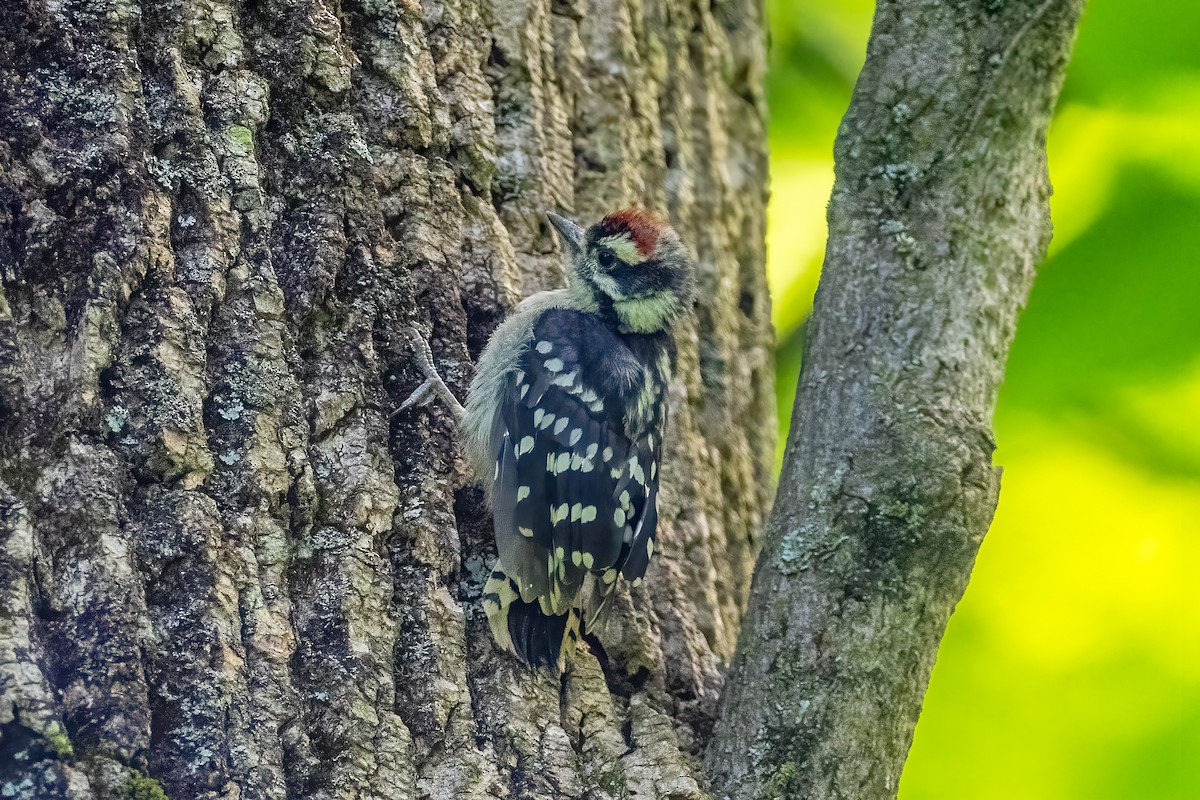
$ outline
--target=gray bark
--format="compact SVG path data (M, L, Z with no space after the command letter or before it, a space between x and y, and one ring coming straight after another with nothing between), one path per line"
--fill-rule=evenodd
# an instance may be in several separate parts
M763 264L763 24L757 3L643 0L17 0L0 17L0 788L14 798L546 798L703 798L699 755L715 714L722 665L731 659L769 489L773 442L771 340ZM520 296L563 283L562 265L543 210L572 212L585 222L630 201L666 210L697 257L702 303L680 334L681 366L663 475L661 549L644 586L619 596L600 651L583 648L564 679L524 670L493 648L478 598L493 548L489 525L444 409L389 413L421 380L402 330L411 323L428 333L441 370L461 398L486 335Z
M878 6L867 61L836 144L836 182L829 210L830 241L813 314L778 497L754 577L750 602L707 760L720 796L732 798L893 798L945 623L964 589L998 498L1000 471L992 465L991 418L1016 320L1049 239L1044 138L1068 58L1081 0L1026 0L1022 2L890 0Z

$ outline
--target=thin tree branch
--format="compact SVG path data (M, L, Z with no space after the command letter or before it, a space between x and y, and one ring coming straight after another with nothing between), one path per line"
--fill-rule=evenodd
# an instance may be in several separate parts
M999 494L999 470L993 467L990 421L1016 319L1049 239L1044 138L1063 75L1082 0L947 3L942 0L894 0L878 6L868 57L836 145L837 179L829 210L830 242L813 313L782 479L708 758L718 796L732 798L893 798L944 626L965 587Z

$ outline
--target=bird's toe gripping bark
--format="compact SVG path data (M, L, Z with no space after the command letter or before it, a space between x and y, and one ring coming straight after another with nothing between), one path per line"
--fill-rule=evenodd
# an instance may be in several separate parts
M436 396L443 400L458 421L462 421L465 412L463 407L450 390L436 369L430 348L416 328L409 326L405 331L417 355L418 366L426 380L392 413L394 415L417 405L427 405Z

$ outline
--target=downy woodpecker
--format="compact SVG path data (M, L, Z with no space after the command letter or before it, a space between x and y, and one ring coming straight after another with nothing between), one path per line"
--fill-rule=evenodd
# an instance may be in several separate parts
M585 230L563 216L548 214L569 259L567 287L529 296L495 331L480 358L464 410L436 374L424 341L416 338L427 380L402 407L407 407L436 391L458 415L468 455L488 494L499 557L484 588L483 603L496 641L530 665L558 667L580 634L581 620L591 626L619 577L640 585L655 547L656 502L669 384L676 362L672 326L691 304L692 279L689 258L676 232L657 215L638 209L623 209Z

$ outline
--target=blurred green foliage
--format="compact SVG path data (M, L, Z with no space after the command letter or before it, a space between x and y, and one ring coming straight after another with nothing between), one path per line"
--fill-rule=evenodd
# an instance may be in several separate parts
M1200 796L1200 337L1200 3L1103 0L1088 6L1049 142L1055 239L1019 326L997 415L998 463L1006 467L1001 502L969 588L947 631L900 790L901 800L1005 799L1038 800L1170 800ZM832 142L863 59L874 4L860 0L767 0L771 25L772 201L769 219L769 272L775 299L780 419L789 419L799 367L800 347L823 254L826 204L832 182Z

